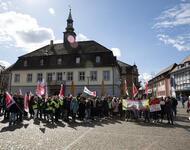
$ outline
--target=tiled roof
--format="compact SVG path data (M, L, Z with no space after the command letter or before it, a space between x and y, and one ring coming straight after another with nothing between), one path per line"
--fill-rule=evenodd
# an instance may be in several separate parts
M106 48L98 43L94 41L84 41L80 42L76 42L78 43L78 47L73 49L66 49L64 45L64 43L54 44L52 49L50 45L47 45L32 52L22 56L20 57L24 57L41 56L45 56L48 52L49 57L51 55L57 55L74 54L81 54L81 53L85 54L101 52L112 52L112 51Z
M122 67L131 67L131 65L125 63L119 60L117 60L119 66Z
M186 57L180 64L184 64L185 62L189 62L190 60L190 55Z
M174 69L177 65L175 62L174 64L173 64L161 71L157 74L156 75L152 80L161 75L168 72L168 73Z
M190 55L186 57L179 65L181 65L185 63L186 62L190 62ZM176 66L171 72L171 73L184 69L184 67L183 67L179 69L178 70L178 66Z

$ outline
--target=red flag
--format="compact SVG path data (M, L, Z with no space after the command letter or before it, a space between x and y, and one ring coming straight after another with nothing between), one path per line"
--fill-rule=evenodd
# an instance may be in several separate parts
M9 108L12 104L16 103L15 102L11 95L7 92L6 93L6 108Z
M22 92L20 88L19 91L19 95L22 95Z
M27 94L25 94L24 105L24 110L27 112L29 112L28 99Z
M38 80L37 89L37 96L41 98L41 86L39 81Z
M44 95L45 93L45 85L44 78L41 83L41 95Z
M94 91L93 94L94 98L96 95L96 91Z
M129 95L128 91L127 82L125 79L125 90L127 95Z
M45 88L45 101L47 101L48 97L48 93L47 86Z
M148 94L148 88L147 83L146 81L146 86L145 93Z
M138 93L137 89L134 83L133 84L133 97L135 97Z
M33 95L30 90L29 96L29 100L30 102L31 98Z
M63 85L61 83L61 90L60 88L59 98L62 99L63 99Z

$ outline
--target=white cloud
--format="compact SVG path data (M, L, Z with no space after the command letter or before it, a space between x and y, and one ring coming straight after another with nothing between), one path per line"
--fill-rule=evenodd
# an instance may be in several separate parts
M155 18L159 21L152 27L155 28L169 28L177 26L190 24L190 3L183 3L181 4L176 6L163 12L162 13L158 18Z
M119 57L121 56L121 52L119 48L111 48L112 51L114 56Z
M54 40L56 41L52 41L55 43L63 43L63 40Z
M158 38L166 44L170 44L178 50L180 51L185 50L183 51L188 50L190 50L190 43L189 45L190 39L190 34L189 36L187 35L179 36L176 38L175 39L171 38L167 35L160 34L156 36L158 37Z
M2 8L4 10L8 10L8 4L4 2L1 2L0 4L0 8Z
M82 35L84 34L79 33L76 38L77 41L87 41L90 40L86 37L88 36Z
M147 82L153 78L153 75L146 73L142 73L144 74L140 74L139 79L140 82L141 80L141 85L144 89L146 82L149 83Z
M156 36L159 40L164 42L164 44L169 44L171 45L179 51L185 51L190 50L190 7L190 3L186 1L183 1L181 0L180 4L177 5L167 10L163 11L159 17L157 19L156 17L156 22L153 27L153 29L155 29L160 33Z
M6 68L10 66L11 64L9 62L2 60L0 60L0 65L5 67Z
M0 16L0 41L9 42L14 42L15 47L19 47L23 49L23 50L30 51L34 50L49 43L49 40L54 39L54 34L51 28L39 27L37 20L29 15L25 14L17 13L13 11L9 11L11 12L1 13Z
M49 8L49 12L52 16L53 14L54 16L55 12L53 8Z

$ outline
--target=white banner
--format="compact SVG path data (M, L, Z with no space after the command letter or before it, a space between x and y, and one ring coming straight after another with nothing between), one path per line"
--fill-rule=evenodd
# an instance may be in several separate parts
M89 94L87 95L96 96L96 91L92 92L90 90L89 91L85 85L84 90L83 92Z
M122 102L123 110L129 110L133 109L138 110L145 110L149 109L149 99L148 101L146 100L137 100L139 101L131 100L126 100L124 98Z
M157 105L152 105L148 106L150 107L150 112L161 111L161 107L160 104L155 104Z

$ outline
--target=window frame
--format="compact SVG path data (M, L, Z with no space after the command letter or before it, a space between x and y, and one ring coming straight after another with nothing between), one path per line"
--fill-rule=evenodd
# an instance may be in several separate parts
M100 63L101 61L101 57L100 56L96 56L96 63Z
M38 82L42 82L43 78L43 73L37 73L37 82L40 81ZM39 75L41 75L41 80L39 80Z
M33 74L31 73L27 73L27 78L26 79L27 83L32 83L33 78ZM29 78L29 75L31 75L31 78ZM29 80L30 79L32 80Z
M85 71L79 71L78 74L78 81L86 81L85 80L85 76ZM81 76L83 76L82 78L84 79L81 80ZM83 75L80 74L83 73L84 73Z
M97 71L90 71L90 81L97 81L98 79L97 80L98 76L97 73L98 75ZM94 77L94 75L95 75L95 76Z
M110 81L111 77L110 76L110 70L106 70L104 71L103 72L103 81ZM107 74L106 75L106 73L107 73Z
M53 80L53 73L51 72L49 72L45 75L47 75L46 80L48 82L52 82ZM51 80L49 80L50 78L49 79L50 76L48 75L51 75Z
M57 60L57 64L60 65L61 65L63 61L62 58L58 58Z
M75 73L71 72L67 72L67 81L73 81L73 74Z
M80 57L76 57L76 64L80 64Z
M63 81L63 73L61 72L57 72L56 75L56 81L57 81ZM60 78L61 76L61 80L60 80L59 75L60 74L61 74Z
M14 76L14 82L16 83L20 83L20 74L16 73Z

